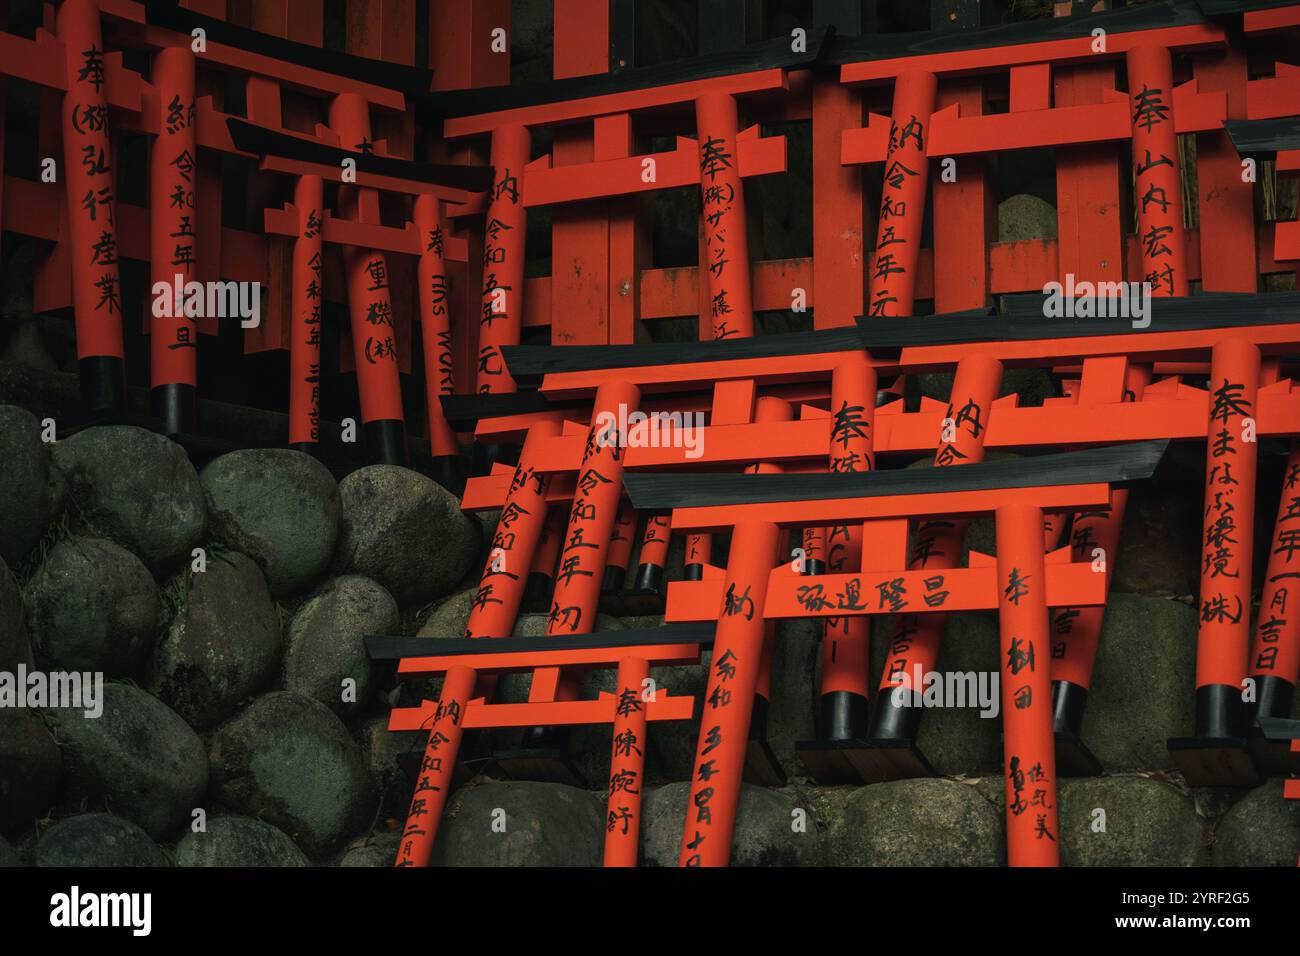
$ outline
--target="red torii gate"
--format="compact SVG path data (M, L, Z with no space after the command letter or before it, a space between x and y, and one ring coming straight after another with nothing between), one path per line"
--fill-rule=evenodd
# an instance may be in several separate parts
M673 697L665 690L649 686L648 666L698 663L701 646L713 640L711 628L681 627L574 637L561 644L548 639L439 640L438 654L428 655L428 639L367 637L368 652L373 659L399 659L400 676L446 674L439 701L424 701L420 706L393 710L389 730L427 730L429 734L396 862L397 867L426 866L451 786L464 730L477 728L528 727L606 723L613 724L605 849L605 866L636 866L637 857L647 721L687 719L693 714L693 697ZM487 696L474 696L475 682L482 674L493 684L498 674L532 670L534 682L561 666L581 669L617 666L617 690L593 700L555 700L536 693L523 704L492 704Z
M734 528L734 550L725 574L670 585L669 618L683 620L700 617L718 621L697 755L680 854L681 865L726 865L729 859L753 695L761 656L764 621L771 618L856 615L995 607L999 610L1004 666L1001 695L1005 729L1008 853L1010 865L1056 865L1058 856L1050 668L1039 655L1047 648L1048 605L1101 604L1105 599L1105 580L1088 566L1044 562L1041 528L1044 510L1108 505L1111 482L1145 478L1155 471L1164 443L1043 456L1028 462L992 462L920 473L884 472L821 475L685 476L626 474L625 481L636 507L673 508L673 527L705 529ZM859 521L881 521L877 570L828 576L811 585L784 562L774 569L777 528ZM986 566L940 573L904 571L907 518L991 512L996 515L998 546L995 574Z
M1034 299L1021 312L1026 318L987 319L979 341L971 341L973 327L964 316L882 326L863 320L864 341L880 349L929 340L951 345L908 345L900 361L872 360L887 372L929 370L985 356L1005 365L1083 363L1078 395L1040 408L1019 408L1012 396L995 404L998 414L981 413L987 447L1086 445L1105 441L1212 435L1207 394L1170 378L1149 388L1142 402L1126 402L1126 382L1132 386L1132 367L1206 353L1234 338L1280 355L1295 338L1295 326L1284 319L1293 304L1291 296L1238 297L1201 302L1206 312L1179 316L1196 305L1195 300L1154 306L1155 327L1181 327L1181 331L1149 332L1127 328L1117 333L1114 320L1065 320L1045 329L1040 298L1034 322ZM834 331L770 341L692 346L639 347L625 355L620 348L511 351L517 377L547 372L542 393L567 401L604 381L636 382L641 389L688 388L739 377L771 384L824 375L843 362L847 352L818 352L818 343L844 342ZM831 424L828 418L806 417L787 426L705 426L700 466L750 460L758 447L802 470L809 466L801 461L829 453ZM1083 701L1100 619L1062 620L1072 630L1072 645L1081 650L1076 662L1065 668L1056 692L1063 697L1061 736L1079 756L1070 766L1087 773L1092 762L1076 741ZM953 412L939 403L926 403L917 414L886 406L876 418L876 452L919 451L932 444ZM1290 381L1277 379L1276 364L1266 362L1255 425L1259 435L1295 435L1300 420ZM559 436L539 443L537 467L553 473L573 469L574 439ZM681 452L668 447L629 448L626 468L681 465ZM496 477L473 479L466 491L465 507L492 507L499 503ZM495 434L526 426L527 416L479 422L479 430ZM923 763L903 764L896 773L926 772ZM655 358L664 356L660 366L623 365ZM1257 314L1225 318L1231 306ZM557 483L555 494L562 499L566 487ZM905 727L893 740L911 738Z

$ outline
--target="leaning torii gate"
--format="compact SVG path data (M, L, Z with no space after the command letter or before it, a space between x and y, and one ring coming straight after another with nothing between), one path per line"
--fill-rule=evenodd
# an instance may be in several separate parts
M523 381L541 380L541 388L528 401L548 400L556 410L579 401L607 382L633 382L647 395L698 390L739 379L753 380L761 390L803 389L803 401L826 400L826 380L864 343L873 351L866 364L884 374L938 371L962 366L1041 367L1077 366L1079 379L1067 398L1024 409L1012 398L976 401L980 442L987 448L1076 447L1117 441L1162 438L1213 440L1224 428L1212 415L1211 395L1179 381L1180 373L1218 367L1218 375L1237 373L1224 364L1229 352L1258 356L1256 432L1260 437L1292 437L1300 427L1300 407L1290 381L1279 376L1279 360L1297 343L1296 295L1214 295L1155 301L1148 329L1111 319L1045 319L1041 296L1012 300L1007 316L934 316L923 321L864 319L856 342L839 329L734 342L626 347L520 348L507 351L513 372ZM796 420L777 425L709 424L702 432L703 455L691 465L723 467L752 460L760 448L765 459L782 462L791 470L823 470L831 447L833 420L804 406ZM1097 613L1079 609L1053 625L1068 649L1056 692L1062 702L1058 732L1072 772L1097 772L1076 738L1101 620ZM874 433L875 454L934 451L945 419L957 417L944 403L924 401L918 412L904 412L900 402L876 410ZM928 772L913 755L913 720L896 724L904 732L859 740L861 746L889 752L895 757L888 778ZM547 473L572 473L580 460L581 438L577 433L538 441L537 466ZM471 480L464 505L472 510L499 506L510 478L508 474ZM668 447L628 448L626 467L636 469L682 466L681 450ZM1246 782L1254 776L1247 760L1199 772L1220 781ZM531 413L478 423L480 432L525 428ZM1244 675L1248 622L1238 621L1232 631L1241 651L1240 673L1223 686L1235 686ZM1133 373L1149 367L1161 378L1133 402ZM1179 761L1195 773L1205 747L1180 749ZM1245 740L1239 727L1235 735L1226 738L1228 751L1243 752ZM985 393L996 388L999 372L982 374ZM1084 531L1098 521L1094 512L1075 519ZM1242 459L1254 457L1255 443L1243 442ZM892 681L885 681L881 702L888 705ZM1102 542L1101 535L1077 539L1082 544ZM1235 659L1236 650L1224 648L1225 664Z
M970 316L936 317L927 323L864 322L863 340L880 354L865 361L882 369L939 369L981 352L1003 363L1027 365L1083 362L1078 397L1056 407L1018 408L1014 402L987 420L989 447L1087 445L1120 439L1171 437L1205 440L1216 428L1208 393L1167 377L1140 402L1124 402L1125 367L1130 361L1176 367L1209 356L1226 343L1262 352L1261 362L1276 366L1276 358L1295 346L1296 326L1284 320L1295 305L1292 295L1204 297L1201 300L1172 300L1153 313L1158 332L1133 329L1112 320L1070 320L1060 329L1027 316L988 317L974 326ZM590 449L590 430L562 435L554 418L580 397L613 382L652 393L741 378L766 387L798 387L816 393L810 380L829 374L847 355L861 353L842 332L631 350L620 347L520 350L511 359L516 376L544 376L541 393L522 393L505 406L493 398L486 411L519 413L509 427L526 429L528 437L519 468L498 480L494 475L471 481L466 505L480 508L497 506L505 494L507 512L532 511L539 500L566 500L575 463ZM831 441L831 422L823 416L764 426L733 424L706 427L702 465L734 464L753 459L759 447L789 463L792 470L806 467L801 460L813 459L819 471ZM940 402L914 412L884 409L877 421L876 451L923 451L948 413ZM1300 422L1300 403L1288 380L1277 380L1259 390L1256 431L1261 436L1294 435ZM681 449L638 447L625 449L622 466L633 469L682 465ZM509 592L509 574L497 579L507 590L483 602L483 613L505 615L495 626L470 633L507 634L515 609L499 604L500 595ZM527 557L535 543L510 526L510 547ZM479 430L506 427L492 419L480 421ZM661 357L659 365L638 364Z
M681 865L726 866L730 857L750 715L767 619L997 608L1002 640L1001 697L1004 719L1008 860L1012 866L1054 866L1059 862L1055 759L1052 720L1048 607L1101 604L1105 599L1105 579L1086 563L1068 563L1068 548L1044 560L1042 534L1044 512L1108 505L1112 485L1150 477L1167 443L1151 442L1086 450L1017 461L978 463L955 469L807 475L688 476L624 474L635 507L672 508L674 529L734 530L733 551L726 572L670 585L669 620L718 620L680 856ZM991 513L996 516L997 562L937 572L906 570L907 519L930 516ZM875 531L873 570L824 576L812 584L776 556L778 530L823 521L827 524L870 520Z

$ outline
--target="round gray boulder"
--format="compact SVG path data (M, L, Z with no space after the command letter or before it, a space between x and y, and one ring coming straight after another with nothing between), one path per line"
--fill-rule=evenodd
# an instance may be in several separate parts
M470 588L454 593L443 600L428 616L418 630L418 636L439 637L463 637L478 589L476 585Z
M972 786L939 778L901 780L875 784L856 790L844 805L842 817L833 822L825 836L826 861L828 865L867 866L1002 866L1005 862L1004 828L1000 812Z
M279 596L295 593L309 587L325 573L332 558L340 526L340 502L338 488L328 469L310 455L291 449L247 449L226 454L209 463L199 475L206 496L212 537L221 544L252 557L265 574L272 594Z
M603 855L603 804L591 793L561 784L511 781L489 783L464 789L456 799L457 813L444 822L439 837L443 857L447 866L529 867L534 866L599 866Z
M342 507L342 530L335 560L335 571L368 576L387 588L401 607L418 606L452 590L464 577L478 557L481 531L479 525L460 510L457 499L430 479L414 471L395 465L373 465L350 473L339 485Z
M215 732L210 751L214 791L222 802L238 812L268 821L293 837L310 854L329 851L368 822L374 809L373 792L363 755L340 720L325 706L310 698L287 692L265 694Z
M187 832L175 848L176 865L183 867L305 867L311 865L305 855L287 835L273 826L258 819L240 816L222 816L208 819L205 832Z
M130 676L137 671L153 642L158 627L159 599L154 579L143 563L131 552L107 539L75 536L56 543L29 582L24 592L30 636L39 655L61 669L75 671L101 671L110 676Z
M1284 799L1282 779L1273 779L1252 790L1229 810L1219 822L1214 832L1213 861L1216 866L1262 866L1295 867L1300 854L1300 801Z
M1002 766L1002 754L999 686L990 680L985 686L993 706L999 708L993 717L980 716L985 710L975 701L967 701L968 706L925 709L917 737L918 747L940 775L972 774L983 771L999 771ZM978 677L999 672L1000 639L996 616L989 612L953 612L944 616L944 633L935 669L939 673L973 673L977 675L976 691L978 696Z
M418 758L423 754L428 740L428 733L423 731L389 731L387 716L379 716L364 720L357 733L358 741L365 758L375 792L380 796L382 814L387 817L404 819L412 798L412 783L397 764L400 755L411 754Z
M284 663L284 689L317 699L342 717L358 713L368 703L371 683L371 663L362 639L368 635L395 634L399 623L399 611L396 603L385 589L368 578L350 575L332 579L300 607L288 629L288 642ZM344 683L351 680L346 697Z
M1011 196L999 203L997 211L998 242L1012 242L1033 239L1056 239L1058 224L1057 211L1051 204L1039 197L1028 193L1022 193Z
M820 854L818 829L808 809L789 792L746 784L742 784L731 855L731 866L793 866L816 865ZM684 781L672 783L648 791L644 798L642 813L642 851L646 866L678 866L691 783Z
M1059 783L1059 816L1061 864L1068 866L1196 866L1208 863L1207 836L1191 800L1167 783L1134 775L1097 778L1062 778Z
M246 699L267 687L274 679L279 666L282 644L278 611L272 601L262 574L252 559L240 554L230 553L208 556L205 572L186 571L183 581L187 591L182 606L154 652L151 689L196 728L207 729L235 712Z
M197 473L182 447L161 436L135 426L97 426L85 430L54 446L53 462L67 486L76 514L99 536L108 537L137 554L156 575L171 574L190 558L191 552L202 540L206 524L206 504Z
M31 413L17 406L0 405L0 557L10 564L16 564L23 560L39 542L52 517L52 503L49 489L50 475L50 451L42 440L40 423Z
M102 714L90 717L83 709L53 708L46 712L54 718L56 738L62 749L65 778L72 796L106 803L114 812L138 824L155 839L164 840L189 821L193 809L200 805L208 782L208 764L204 746L196 733L170 708L139 688L128 684L112 683L103 685Z
M17 583L4 560L0 557L0 670L15 672L19 663L32 666L33 659L25 627L23 599Z
M39 867L167 867L169 863L163 852L144 830L128 820L106 813L87 813L67 818L56 823L39 838L32 851L33 863Z
M401 839L401 830L393 830L375 834L357 842L348 848L338 861L338 867L355 868L379 868L392 867L396 859Z
M1186 605L1169 599L1112 592L1105 608L1100 644L1080 735L1107 771L1151 770L1173 765L1166 746L1169 738L1189 735L1193 729L1197 612ZM1133 667L1134 660L1143 660L1143 667Z
M43 722L34 712L24 709L0 708L0 832L13 832L31 825L45 814L55 802L60 779L61 757L59 748Z

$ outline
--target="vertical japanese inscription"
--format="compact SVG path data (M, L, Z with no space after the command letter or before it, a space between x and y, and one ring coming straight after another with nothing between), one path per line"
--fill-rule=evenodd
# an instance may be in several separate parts
M501 350L503 346L518 344L522 319L526 215L522 200L523 170L529 159L530 135L524 126L506 125L493 131L491 153L493 176L484 230L484 243L478 337L477 392L482 393L514 392L515 385L505 366Z
M910 315L913 311L918 260L928 172L926 145L936 86L935 75L922 71L910 71L900 74L896 81L875 248L870 269L868 313L873 316Z
M1170 54L1167 48L1143 46L1128 51L1127 56L1132 132L1132 149L1138 220L1138 236L1144 281L1149 282L1154 296L1185 296L1189 293L1183 223L1178 151L1172 111L1173 84Z
M122 309L115 214L115 187L108 129L105 52L102 41L98 4L86 0L66 0L57 11L57 34L63 43L67 69L67 85L62 106L64 156L65 206L68 220L78 358L101 356L123 358Z
M322 272L323 238L322 234L323 182L319 176L308 175L300 177L295 189L295 205L299 218L299 231L294 243L292 283L292 324L290 350L291 377L290 408L290 443L314 443L319 441L321 362L321 330L323 301Z
M697 132L700 152L701 212L705 240L704 261L700 264L699 281L708 285L708 318L714 340L752 336L754 331L750 270L743 189L737 152L738 118L734 99L728 94L706 94L696 101Z

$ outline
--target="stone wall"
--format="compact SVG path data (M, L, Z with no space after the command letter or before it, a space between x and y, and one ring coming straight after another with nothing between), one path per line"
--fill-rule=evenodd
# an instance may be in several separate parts
M437 691L437 680L398 687L392 667L371 665L359 639L375 633L459 636L493 520L463 515L453 497L415 471L389 466L360 468L339 481L308 455L288 450L248 450L223 456L197 472L178 445L137 427L96 427L48 444L31 412L0 405L0 670L99 671L105 675L102 716L89 718L81 710L0 708L0 864L383 866L392 862L411 787L396 759L422 748L422 734L387 732L387 711ZM1279 779L1251 791L1188 788L1172 769L1163 741L1190 731L1196 618L1188 599L1195 582L1194 549L1169 548L1199 516L1197 481L1166 479L1133 495L1084 732L1107 775L1061 782L1061 858L1066 865L1294 865L1300 852L1300 803L1282 800ZM745 786L735 840L738 865L998 865L1004 863L999 724L962 709L928 712L918 744L943 777L857 787L813 787L794 756L794 742L811 737L819 662L817 630L809 622L784 622L774 661L770 739L791 781L782 789ZM453 794L433 862L439 865L598 865L605 812L602 792L479 776ZM698 721L650 728L642 842L646 865L675 864ZM997 629L990 614L950 614L939 670L996 670ZM567 743L572 764L595 786L608 775L608 730L577 729ZM705 666L655 670L659 686L702 697ZM470 766L511 735L497 734L469 743ZM662 619L600 617L600 629L653 626ZM503 681L504 699L526 699L527 678ZM611 671L588 676L584 694L611 689ZM544 615L521 615L518 634L542 633Z

